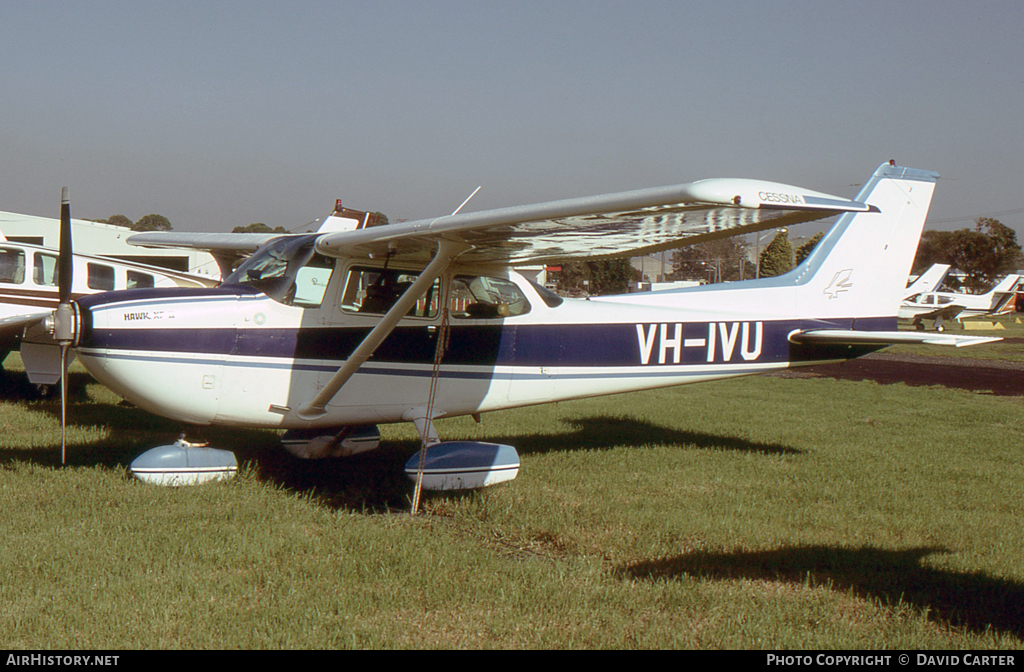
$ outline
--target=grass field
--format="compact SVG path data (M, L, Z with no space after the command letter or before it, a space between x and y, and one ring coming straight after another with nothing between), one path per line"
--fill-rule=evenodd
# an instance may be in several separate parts
M81 374L74 377L69 467L59 468L59 409L53 401L0 402L0 497L4 522L0 530L0 639L13 649L406 647L479 648L1020 648L1024 640L1024 400L943 389L817 379L753 378L489 414L479 426L467 418L439 422L441 436L511 442L523 456L520 476L510 484L462 495L429 494L418 517L407 515L411 490L401 466L418 445L412 427L384 426L387 447L343 462L301 463L278 451L274 432L209 430L189 435L237 451L244 470L233 482L173 490L144 485L128 476L126 466L140 451L174 439L181 427L119 403L113 395Z
M1016 342L997 342L980 347L952 348L945 346L928 346L912 345L890 346L885 352L934 356L957 357L1018 362L1024 362L1024 349ZM1024 338L1024 321L1021 314L1011 314L992 318L982 318L965 320L962 324L952 320L945 323L945 332L949 334L959 334L971 336L992 336L1007 339L1015 339ZM900 329L913 330L909 323L901 323ZM932 332L933 328L929 322L927 331ZM988 329L989 324L994 328Z

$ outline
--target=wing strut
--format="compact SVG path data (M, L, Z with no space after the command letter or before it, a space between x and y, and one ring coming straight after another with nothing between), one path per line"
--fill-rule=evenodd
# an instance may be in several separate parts
M314 420L324 416L326 412L325 407L336 395L348 380L367 360L426 291L429 286L446 270L451 261L471 247L467 244L441 238L438 242L438 248L430 263L413 283L392 306L313 400L297 409L297 416L304 420Z

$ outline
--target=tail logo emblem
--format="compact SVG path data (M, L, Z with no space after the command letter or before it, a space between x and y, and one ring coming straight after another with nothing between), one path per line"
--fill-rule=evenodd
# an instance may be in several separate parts
M830 283L823 291L831 299L837 298L840 293L849 290L853 285L851 279L852 273L852 269L845 269L836 273Z

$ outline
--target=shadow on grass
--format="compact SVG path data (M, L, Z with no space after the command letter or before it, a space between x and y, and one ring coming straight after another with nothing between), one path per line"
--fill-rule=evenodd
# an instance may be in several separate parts
M398 445L390 444L368 452L342 459L306 460L296 458L280 447L251 456L250 464L254 465L259 479L296 492L310 495L326 507L369 513L385 511L408 510L414 485L404 474L404 465L409 456L418 449L418 445L406 448L403 443Z
M128 404L120 405L89 403L72 403L67 408L68 429L93 427L107 430L107 437L84 444L70 436L66 458L67 466L86 466L125 467L142 452L161 443L172 443L180 433L182 425L150 414ZM0 465L15 462L22 462L51 467L61 467L61 450L59 429L46 431L47 436L55 437L56 441L53 445L30 448L0 448ZM51 416L60 424L60 400L49 398L32 404L29 410Z
M296 491L313 493L328 506L358 510L408 510L414 485L404 472L405 462L421 448L418 440L390 441L377 450L340 460L300 460L279 449L251 456L261 477ZM742 439L674 430L631 418L592 417L565 421L576 430L572 433L542 433L514 436L485 436L480 440L511 445L522 455L566 451L668 445L690 448L733 450L766 454L800 454L798 450L781 445L747 441ZM454 498L473 494L445 492L425 494L429 497Z
M189 441L233 451L242 467L252 467L258 479L300 493L312 495L326 506L359 511L408 510L414 485L404 472L405 461L420 448L418 440L391 441L374 451L340 460L300 460L282 449L275 431L242 428L194 426L162 418L127 404L90 403L84 389L88 376L73 376L71 387L75 392L67 411L69 426L107 428L107 437L87 444L70 445L67 454L68 466L98 466L126 469L139 454L155 446L173 443L182 432ZM541 454L550 452L668 445L686 448L733 450L766 454L799 454L795 449L780 445L671 429L633 418L594 417L565 420L575 431L568 433L540 433L516 436L485 436L483 440L514 445L521 454ZM60 445L32 449L0 449L0 465L16 461L51 467L60 467ZM32 409L60 418L59 398L35 403ZM453 492L426 495L430 497L454 497Z
M151 448L172 443L182 434L190 441L232 451L242 469L251 468L257 479L291 491L311 495L326 506L367 512L407 508L413 487L404 474L404 463L419 447L415 442L404 442L342 460L300 460L281 448L278 432L272 430L228 427L197 426L157 416L125 402L116 405L90 402L81 388L67 408L68 426L74 428L96 427L104 431L105 437L85 442L71 440L66 451L66 467L100 467L127 471L133 459ZM0 448L0 466L13 463L33 464L50 468L61 468L61 450L58 431L46 430L47 438L57 442L32 448ZM30 411L48 415L60 421L60 398L49 397L29 404Z
M799 450L779 444L750 441L741 438L685 431L659 426L643 420L627 417L596 417L565 419L561 420L576 430L570 434L538 434L509 437L489 437L484 440L513 445L522 454L539 454L575 450L609 449L619 447L641 447L653 445L665 445L683 448L695 447L699 449L730 450L771 455L802 454Z
M51 386L36 385L30 382L26 374L22 371L10 371L2 370L0 374L0 399L7 401L35 401L47 399L60 400L60 388L59 383ZM86 390L87 385L95 381L88 374L75 372L71 372L68 377L68 396L69 402L88 401L88 396Z
M906 604L922 610L931 620L981 633L991 630L1024 637L1024 583L990 577L982 572L962 573L927 568L921 564L922 559L932 554L949 552L941 547L924 547L897 551L874 548L839 548L823 546L787 547L769 551L720 553L693 553L630 565L618 570L621 576L632 579L653 580L690 576L718 580L745 579L773 581L815 586L824 585L838 591L851 591L863 599L876 599L887 605Z

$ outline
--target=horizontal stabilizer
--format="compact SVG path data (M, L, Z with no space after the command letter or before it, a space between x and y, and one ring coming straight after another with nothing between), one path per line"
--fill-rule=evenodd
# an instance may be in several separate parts
M896 331L817 330L816 330L814 331L796 331L788 337L791 342L803 344L887 345L904 344L944 345L949 346L962 347L1000 341L1001 337L983 337L954 335L942 333L927 333Z

